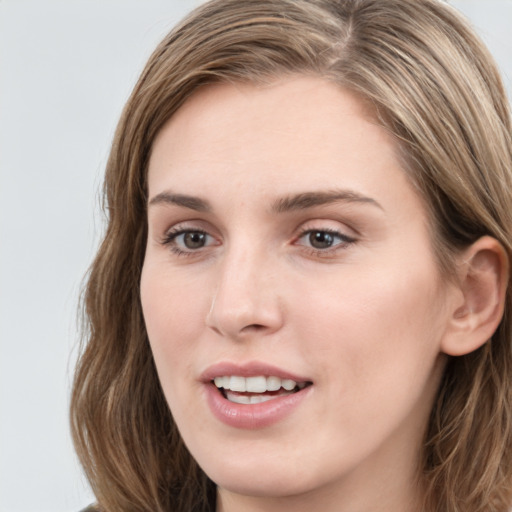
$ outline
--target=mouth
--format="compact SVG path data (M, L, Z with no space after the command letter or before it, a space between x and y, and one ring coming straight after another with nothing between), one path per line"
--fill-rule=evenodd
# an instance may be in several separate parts
M229 362L220 362L213 365L203 372L199 379L205 384L205 393L208 405L215 418L232 428L254 430L265 428L278 424L302 408L301 404L306 404L313 388L313 381L287 371L282 368L258 361L251 361L240 364Z
M256 376L246 377L235 375L224 375L215 377L210 381L218 390L221 395L230 402L238 404L249 405L262 403L297 393L313 383L309 381L297 381L286 378L281 378L277 376L266 376L262 375Z

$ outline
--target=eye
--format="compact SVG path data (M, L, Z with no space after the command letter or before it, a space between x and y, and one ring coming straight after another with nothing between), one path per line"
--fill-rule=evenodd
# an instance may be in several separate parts
M177 229L175 230L171 230L165 237L162 243L170 247L175 252L179 254L190 253L197 252L202 249L216 244L215 238L203 230L193 229Z
M313 247L317 249L325 249L331 247L335 241L335 237L332 233L320 231L311 231L308 236L308 241L311 245Z
M203 232L185 232L175 237L175 241L181 244L188 249L198 249L205 246L207 242L208 235Z
M344 246L349 244L355 242L355 239L337 231L325 229L312 229L306 231L301 234L297 241L301 245L309 247L317 251L324 251L335 248L339 246Z

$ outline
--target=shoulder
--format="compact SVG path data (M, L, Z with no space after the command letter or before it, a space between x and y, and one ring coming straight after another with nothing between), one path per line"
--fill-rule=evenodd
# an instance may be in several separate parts
M99 512L97 508L93 505L89 505L89 506L81 510L80 512Z

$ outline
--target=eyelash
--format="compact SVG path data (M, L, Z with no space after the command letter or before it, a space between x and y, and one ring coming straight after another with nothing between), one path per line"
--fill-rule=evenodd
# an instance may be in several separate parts
M336 230L328 228L318 229L319 228L302 230L295 239L294 245L303 238L314 233L328 235L340 241L329 247L321 249L303 245L302 246L314 256L321 257L328 257L342 249L346 249L349 246L357 242L356 238L351 237ZM196 255L208 245L197 248L197 250L192 249L184 250L177 245L176 240L179 236L189 234L197 234L212 238L215 238L205 230L198 228L183 228L177 227L166 233L161 243L168 248L175 254L179 256L190 257Z
M200 229L184 228L178 228L172 229L166 233L161 243L165 246L169 248L173 253L179 256L189 257L195 255L200 251L191 249L186 250L180 249L176 242L176 240L180 235L184 235L189 233L194 234L198 234L213 238L207 231Z
M344 249L357 242L356 238L351 237L334 229L326 228L319 229L317 228L302 230L296 239L298 241L307 236L316 233L326 234L336 239L339 239L339 242L327 248L322 249L311 247L312 246L306 247L314 256L325 257L331 256L338 251Z

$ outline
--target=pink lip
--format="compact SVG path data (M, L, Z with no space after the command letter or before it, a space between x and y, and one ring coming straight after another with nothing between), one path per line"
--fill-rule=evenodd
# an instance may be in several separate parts
M262 375L267 376L275 376L285 379L291 379L297 382L307 382L308 379L293 374L273 366L258 362L252 362L244 365L239 365L231 363L219 363L209 368L201 375L201 379L204 383L208 405L214 416L223 423L234 428L253 430L268 427L283 420L297 408L309 394L313 386L308 386L301 390L289 395L280 396L268 401L256 404L239 404L228 401L211 381L217 376L234 375L246 377Z

